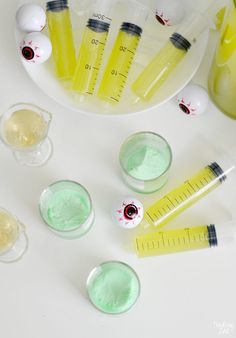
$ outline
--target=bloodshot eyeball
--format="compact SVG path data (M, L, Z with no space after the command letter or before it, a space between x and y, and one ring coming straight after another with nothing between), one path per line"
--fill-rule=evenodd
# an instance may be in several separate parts
M112 217L115 222L121 227L127 229L131 229L136 227L139 225L143 218L144 210L142 203L136 199L132 197L124 197L117 201L114 205L112 209Z
M184 7L181 1L179 0L156 0L156 19L163 25L167 26L171 26L179 24L183 19L185 15L185 12Z
M189 84L178 94L177 99L179 107L185 114L193 116L201 114L205 112L207 108L209 101L209 96L207 92L202 86L195 84Z
M34 32L25 36L25 37L21 43L20 48L23 59L30 63L40 64L44 62L51 56L52 50L52 46L50 41L48 37L47 37L43 34L39 32Z
M16 14L16 22L19 29L25 32L33 32L42 31L46 24L46 14L44 10L41 6L35 4L31 4L29 3L24 5L19 8Z

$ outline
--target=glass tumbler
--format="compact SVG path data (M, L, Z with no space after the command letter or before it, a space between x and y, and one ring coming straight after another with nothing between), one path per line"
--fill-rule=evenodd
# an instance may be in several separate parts
M90 196L87 190L83 186L78 183L73 181L66 180L64 181L59 181L52 184L45 189L41 195L39 204L40 214L44 221L54 233L66 239L73 239L78 238L86 234L92 226L94 221L94 213Z
M87 293L92 304L99 310L105 313L112 314L120 314L126 312L132 308L139 298L141 286L138 275L136 273L130 266L122 262L116 261L109 261L101 264L93 269L90 274L87 281Z
M167 141L161 136L152 132L140 132L130 136L123 144L121 147L119 158L123 179L128 186L135 191L141 193L152 193L162 188L167 182L172 161L172 151Z
M49 138L47 137L52 115L48 112L34 105L26 103L19 103L21 104L16 104L9 108L0 118L0 137L4 144L11 149L15 158L20 164L35 167L44 165L50 158L52 154L52 144Z
M9 263L14 262L20 259L25 253L28 247L28 239L25 230L25 226L14 216L6 210L0 207L0 262Z

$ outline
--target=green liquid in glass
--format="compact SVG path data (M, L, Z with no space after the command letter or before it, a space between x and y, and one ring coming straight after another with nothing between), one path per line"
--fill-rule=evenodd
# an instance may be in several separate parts
M128 159L126 168L129 175L137 179L142 180L150 180L160 176L165 172L169 164L169 160L168 156L165 156L161 151L154 147L146 145L148 146L143 146L136 150Z
M101 265L95 270L94 270L89 278L87 289L91 302L100 310L106 313L117 314L125 312L129 310L135 303L139 295L140 291L140 284L138 278L136 274L130 267L125 264L118 262L108 262Z
M88 202L81 196L80 192L68 189L67 189L56 192L54 192L48 202L47 209L47 223L52 227L57 230L61 231L72 230L79 227L86 221L89 216L90 212L90 206Z

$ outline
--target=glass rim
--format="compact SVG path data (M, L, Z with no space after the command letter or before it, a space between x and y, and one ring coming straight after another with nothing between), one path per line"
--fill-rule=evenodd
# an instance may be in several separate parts
M171 167L173 159L173 153L170 145L166 139L162 136L161 135L154 132L148 131L144 131L142 132L138 132L131 135L123 142L120 148L119 157L119 162L122 169L127 176L137 181L142 182L152 182L163 176L168 172ZM126 144L127 143L134 138L140 135L144 135L146 134L151 135L156 137L164 141L164 142L167 146L168 152L169 150L170 157L168 165L164 172L160 175L155 177L156 178L148 179L140 179L133 176L124 168L121 158L121 153L123 148Z
M141 294L141 284L140 279L136 271L128 264L124 262L117 260L108 260L110 261L105 261L94 267L90 272L87 278L86 283L86 291L90 302L95 308L103 313L111 315L120 315L129 311L130 311L137 302ZM135 300L131 306L124 311L118 312L117 313L109 312L105 311L97 306L92 300L89 294L88 287L91 280L96 271L103 266L108 264L113 264L122 265L129 269L133 274L135 276L138 283L138 292Z
M52 183L45 188L40 195L38 206L40 214L41 217L46 225L55 232L62 233L70 233L74 232L84 225L94 213L92 201L91 197L87 189L81 184L76 181L72 180L59 180ZM57 185L61 183L71 183L82 188L87 195L90 205L90 210L89 215L83 224L80 224L80 225L68 230L59 230L55 228L48 223L43 216L43 214L41 208L43 195L52 187Z
M45 109L40 107L39 106L32 103L23 102L21 103L16 103L8 107L0 116L0 140L8 147L17 151L26 152L28 152L40 146L44 141L47 137L47 135L51 121L52 121L52 113ZM49 120L47 123L47 127L45 131L45 135L43 139L41 140L36 144L32 146L23 148L15 146L10 145L12 144L7 143L2 134L2 130L3 122L5 115L9 114L13 109L17 108L18 107L20 111L20 107L24 108L28 107L36 110L47 114L49 116Z

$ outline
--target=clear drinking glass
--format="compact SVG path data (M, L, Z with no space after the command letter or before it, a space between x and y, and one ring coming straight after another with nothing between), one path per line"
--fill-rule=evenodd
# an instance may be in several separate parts
M119 156L123 179L129 187L137 192L144 193L151 193L156 191L163 187L167 182L172 161L172 151L167 141L161 136L152 132L140 132L129 137L122 145Z
M0 207L0 262L9 263L14 262L20 259L25 253L28 247L28 239L25 230L25 226L14 216L6 210Z
M109 261L101 264L93 269L90 274L87 281L87 293L92 304L99 310L105 313L112 314L120 314L126 312L132 308L139 298L141 287L138 275L136 273L130 266L122 262L116 261Z
M83 186L78 183L73 181L66 180L56 182L46 188L41 195L39 204L40 214L44 221L52 231L58 235L67 239L73 239L78 238L86 234L92 226L94 221L94 213L90 196L87 190Z
M26 103L21 103L11 106L0 118L0 137L4 144L11 149L15 158L20 164L35 167L44 165L50 158L52 154L52 145L51 140L47 137L52 115L48 112L34 105Z

